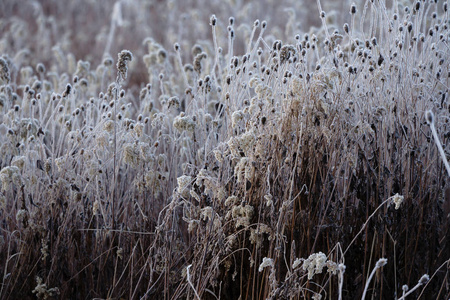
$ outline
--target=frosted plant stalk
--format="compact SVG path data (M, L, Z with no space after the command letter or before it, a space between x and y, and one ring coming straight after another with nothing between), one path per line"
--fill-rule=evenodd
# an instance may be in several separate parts
M434 115L432 111L428 110L425 114L426 120L429 125L433 135L434 139L447 171L447 172L450 177L450 166L448 162L437 133L434 123Z
M430 278L429 279L429 275L426 274L422 276L417 284L410 290L406 293L403 294L401 298L397 299L399 300L403 300L406 299L406 296L410 295L410 294L422 285L428 282Z
M365 286L363 294L361 299L364 300L369 286L371 280L375 274L377 270L386 265L387 261L387 259L385 258L380 258L377 262L368 279Z

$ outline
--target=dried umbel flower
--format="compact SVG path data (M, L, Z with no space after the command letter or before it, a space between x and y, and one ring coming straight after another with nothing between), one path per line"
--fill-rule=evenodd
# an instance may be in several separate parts
M376 264L376 268L380 268L386 265L387 263L387 259L383 258L382 258L378 260Z
M308 271L308 280L311 280L315 274L317 274L322 273L323 267L326 266L327 258L325 254L321 252L317 252L319 253L314 253L309 256L303 263L303 267L302 265L303 270Z
M180 132L185 131L193 132L195 128L195 123L193 119L193 118L190 117L183 114L181 114L176 117L175 118L173 122L173 126L180 131Z
M128 70L127 65L129 61L132 61L133 57L131 52L128 50L122 50L118 55L118 60L117 64L118 74L119 80L123 80L127 78L127 72Z
M175 108L179 108L180 106L180 101L178 97L176 96L172 96L174 97L169 98L168 103L168 107L174 106Z
M399 208L402 203L404 199L404 197L400 195L398 193L396 194L392 197L392 201L395 205L395 208L396 210L399 209Z
M17 156L12 159L11 165L14 166L18 167L21 170L23 170L24 167L26 162L26 157L24 156Z
M32 293L35 294L38 299L48 299L55 296L60 294L60 290L56 287L48 289L47 285L44 283L41 277L37 276L36 278L36 282L37 284Z
M16 166L10 166L3 168L0 172L0 181L2 185L2 190L4 191L8 189L11 183L17 186L21 184L22 182L21 176L20 173L20 169Z
M177 181L178 186L177 189L178 193L184 197L188 197L189 193L189 187L193 179L191 176L183 175L179 177L178 176Z
M233 128L236 127L237 123L244 118L244 113L240 110L233 112L232 117L232 126Z
M265 268L270 266L271 268L274 264L273 259L265 257L264 256L263 261L260 265L258 269L259 272L262 272L264 269Z
M42 256L41 260L44 261L45 261L45 260L48 256L49 255L48 251L49 249L48 244L48 240L46 239L41 239L41 252Z
M78 77L83 77L87 76L88 73L90 68L90 64L88 61L84 61L80 60L77 63L77 67L76 72L75 72Z
M25 224L25 223L28 218L28 212L26 210L22 209L21 209L17 211L16 216L16 220L18 223L22 223Z
M121 260L123 259L123 248L118 248L116 253L118 258Z
M7 84L10 82L10 72L8 64L5 59L1 58L0 59L0 80L1 80Z
M231 215L235 222L235 228L238 228L242 226L247 228L250 224L251 219L253 216L254 210L253 206L249 205L237 205L239 206L234 206L231 211ZM228 201L229 199L225 200Z
M290 45L285 45L281 47L280 54L280 62L283 63L287 61L291 58L296 58L297 52L294 46Z

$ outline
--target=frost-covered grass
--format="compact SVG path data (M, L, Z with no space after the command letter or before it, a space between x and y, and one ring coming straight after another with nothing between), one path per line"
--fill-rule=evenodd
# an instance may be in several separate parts
M295 1L141 1L6 1L0 4L0 295L2 299L285 299L449 299L450 254L450 189L447 158L450 135L449 70L449 17L447 1L364 1L360 4Z

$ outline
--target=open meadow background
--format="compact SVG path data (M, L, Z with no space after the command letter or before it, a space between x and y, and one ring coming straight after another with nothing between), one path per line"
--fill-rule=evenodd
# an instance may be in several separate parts
M0 6L0 299L450 299L450 169L447 162L450 150L449 45L450 40L448 2L440 0L347 1L267 0L178 1L110 0L56 1L2 0Z

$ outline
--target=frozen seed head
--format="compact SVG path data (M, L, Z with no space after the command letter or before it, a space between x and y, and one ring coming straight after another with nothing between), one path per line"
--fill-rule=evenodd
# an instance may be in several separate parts
M230 26L228 26L229 30L229 35L232 40L235 38L235 34L233 28Z
M5 59L1 58L0 59L0 80L1 80L7 84L10 82L10 72L8 64Z
M103 64L105 67L109 67L113 65L113 61L112 57L108 54L106 54L105 56L104 54L103 60Z
M200 74L202 69L202 66L201 61L206 58L207 58L207 54L205 52L201 52L195 56L194 63L194 67L193 67L196 72Z
M427 122L429 125L434 124L434 115L432 111L431 110L427 110L425 114L425 118Z
M119 79L126 79L127 77L127 65L130 60L131 62L133 57L132 54L129 50L122 50L118 55L118 61L116 66L117 66L118 71Z
M28 212L26 210L22 209L21 209L17 211L16 216L16 221L19 223L24 223L28 216Z
M321 252L317 252L319 253L314 253L309 256L308 259L304 260L302 268L306 271L307 269L308 273L308 280L311 280L315 274L317 274L322 273L323 267L326 266L327 258L325 254Z
M36 71L39 73L45 73L46 70L44 64L40 63L39 62L36 66Z
M395 205L395 208L396 210L399 209L399 208L402 203L404 199L405 198L397 193L392 197L392 201Z
M382 258L378 260L376 264L376 267L379 268L380 268L386 265L387 264L387 260L386 258Z
M177 178L177 186L178 184L177 190L180 194L186 197L189 195L189 188L188 188L193 180L193 179L191 176L183 175Z
M312 300L321 300L322 299L322 295L318 293L314 293L313 297L312 295Z
M64 96L62 97L67 97L69 94L70 96L70 94L72 90L72 86L69 84L67 84L66 88L62 95Z
M377 41L376 37L373 37L371 40L372 45L375 46L377 45Z
M428 282L429 280L430 279L428 274L425 274L420 278L419 283L420 284L422 285Z
M415 9L417 12L420 8L420 1L417 1L415 5Z
M178 97L176 96L172 96L174 97L169 98L168 103L168 107L174 106L175 108L179 108L180 106L180 101Z
M217 19L215 15L213 14L210 19L210 25L212 26L216 26L217 22Z
M351 15L356 14L357 10L356 8L356 4L354 3L353 2L350 9L350 13L353 14Z
M185 115L183 113L174 118L173 125L178 131L182 132L184 131L193 132L195 128L195 123L193 119L193 118L190 117Z

